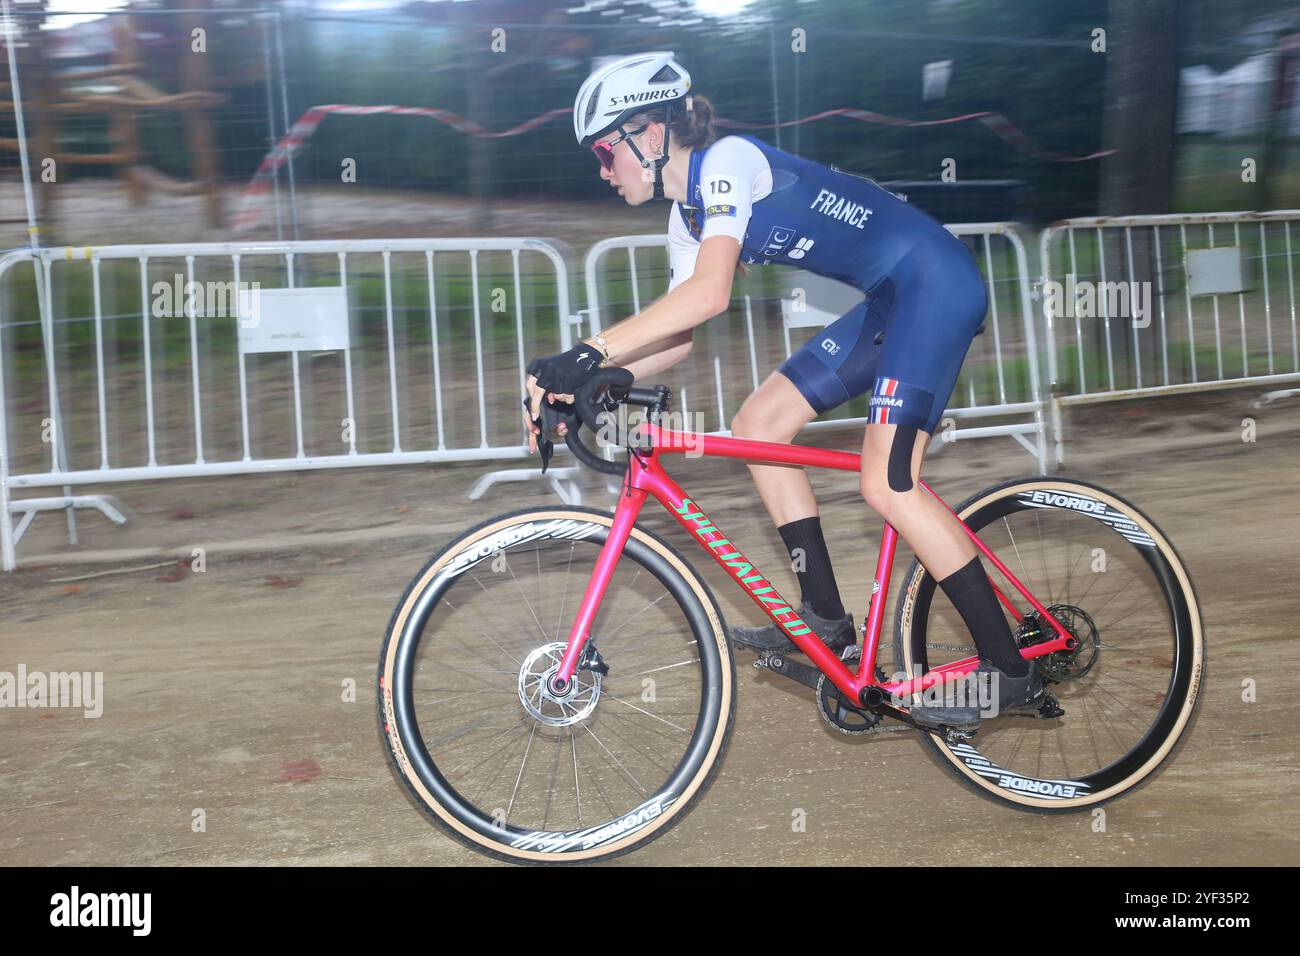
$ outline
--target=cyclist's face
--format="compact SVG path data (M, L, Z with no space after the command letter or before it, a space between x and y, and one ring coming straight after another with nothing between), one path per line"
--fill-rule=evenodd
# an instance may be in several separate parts
M651 198L653 191L653 170L644 169L630 148L627 140L623 140L612 147L613 164L611 168L599 167L601 178L615 188L629 205L640 205ZM631 137L643 154L648 158L658 155L652 150L648 152L648 137L644 134L647 130L641 134ZM600 143L614 143L623 137L618 129L598 139Z

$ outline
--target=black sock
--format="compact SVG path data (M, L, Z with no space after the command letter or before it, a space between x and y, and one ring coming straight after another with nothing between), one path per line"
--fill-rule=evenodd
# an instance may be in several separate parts
M959 613L972 635L981 656L990 660L1001 670L1012 677L1024 677L1028 672L1028 662L1021 656L1012 636L1001 606L977 554L969 563L938 583Z
M777 528L795 566L803 565L804 570L796 571L801 589L801 600L808 603L814 612L821 617L837 621L845 616L819 517L813 516L788 523Z

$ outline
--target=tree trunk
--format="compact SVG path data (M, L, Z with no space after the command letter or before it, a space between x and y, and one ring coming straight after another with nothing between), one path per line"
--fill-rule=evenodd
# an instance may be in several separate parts
M1130 215L1169 212L1172 196L1173 154L1178 82L1177 51L1177 0L1111 0L1106 52L1107 64L1105 117L1105 145L1118 151L1102 161L1099 212L1103 215Z

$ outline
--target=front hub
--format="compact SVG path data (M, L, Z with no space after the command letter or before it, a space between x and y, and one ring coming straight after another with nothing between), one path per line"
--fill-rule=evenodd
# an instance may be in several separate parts
M601 674L586 670L579 670L561 686L556 678L566 647L564 642L553 642L537 648L526 657L520 668L518 682L519 698L526 712L543 724L556 727L573 725L583 720L593 711L600 696Z

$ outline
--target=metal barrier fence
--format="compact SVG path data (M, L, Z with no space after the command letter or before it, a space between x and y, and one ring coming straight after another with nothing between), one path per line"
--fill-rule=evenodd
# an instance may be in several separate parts
M11 251L0 256L0 553L4 569L14 567L16 544L39 511L64 509L75 541L75 508L95 507L115 522L125 520L103 496L71 493L76 485L187 476L526 457L526 438L516 406L527 357L569 347L581 316L570 309L566 259L554 243L537 238L146 245ZM1063 406L1191 390L1300 380L1300 343L1295 276L1300 210L1281 211L1079 219L1054 224L1040 234L1041 278L1031 294L1024 244L1007 222L949 226L972 249L989 289L986 331L973 341L933 450L956 438L1010 435L1047 468L1046 408L1031 295L1041 300L1056 463L1063 459ZM839 314L792 308L790 289L817 279L795 270L755 270L737 282L731 310L698 328L692 355L676 370L677 408L724 433L743 400L810 329ZM585 256L586 312L593 329L636 312L667 288L666 236L658 234L607 239ZM244 285L258 286L264 322L211 306L211 286L235 296ZM807 426L811 429L866 423L865 395ZM530 467L486 472L470 494L475 498L494 482L537 478ZM574 467L545 476L562 500L575 500ZM62 486L61 496L14 498L15 490Z
M985 332L974 339L944 417L953 421L942 425L930 449L934 452L956 438L1009 436L1023 446L1045 472L1048 445L1039 371L1038 343L1031 304L1029 272L1024 244L1011 223L958 224L946 227L970 246L987 284L989 303ZM736 281L731 310L697 329L691 355L670 374L678 382L677 411L703 415L706 423L716 422L716 433L729 433L729 421L747 395L760 385L760 370L774 369L809 332L792 342L791 330L819 326L839 314L820 310L796 311L782 291L773 289L783 275L790 278L786 284L804 286L812 276L792 270L760 270ZM593 330L634 313L667 289L666 235L652 234L610 238L592 246L584 265L588 311ZM849 401L806 427L810 430L867 423L867 395ZM957 421L1000 418L996 424L956 428Z
M570 347L573 324L565 259L551 242L528 238L148 245L13 251L0 256L0 557L6 570L15 567L15 546L39 510L67 510L70 536L75 542L75 507L95 507L115 521L124 520L104 497L71 494L71 486L164 478L425 462L525 458L527 443L516 396L522 394L526 357ZM552 470L551 486L567 501L573 469ZM62 486L62 497L14 498L15 490ZM536 476L532 468L486 476L486 482Z
M1046 325L1047 364L1056 464L1063 462L1062 407L1127 398L1300 379L1300 349L1297 336L1296 257L1300 249L1300 210L1071 219L1053 224L1040 234L1041 277L1034 294L1040 298Z

